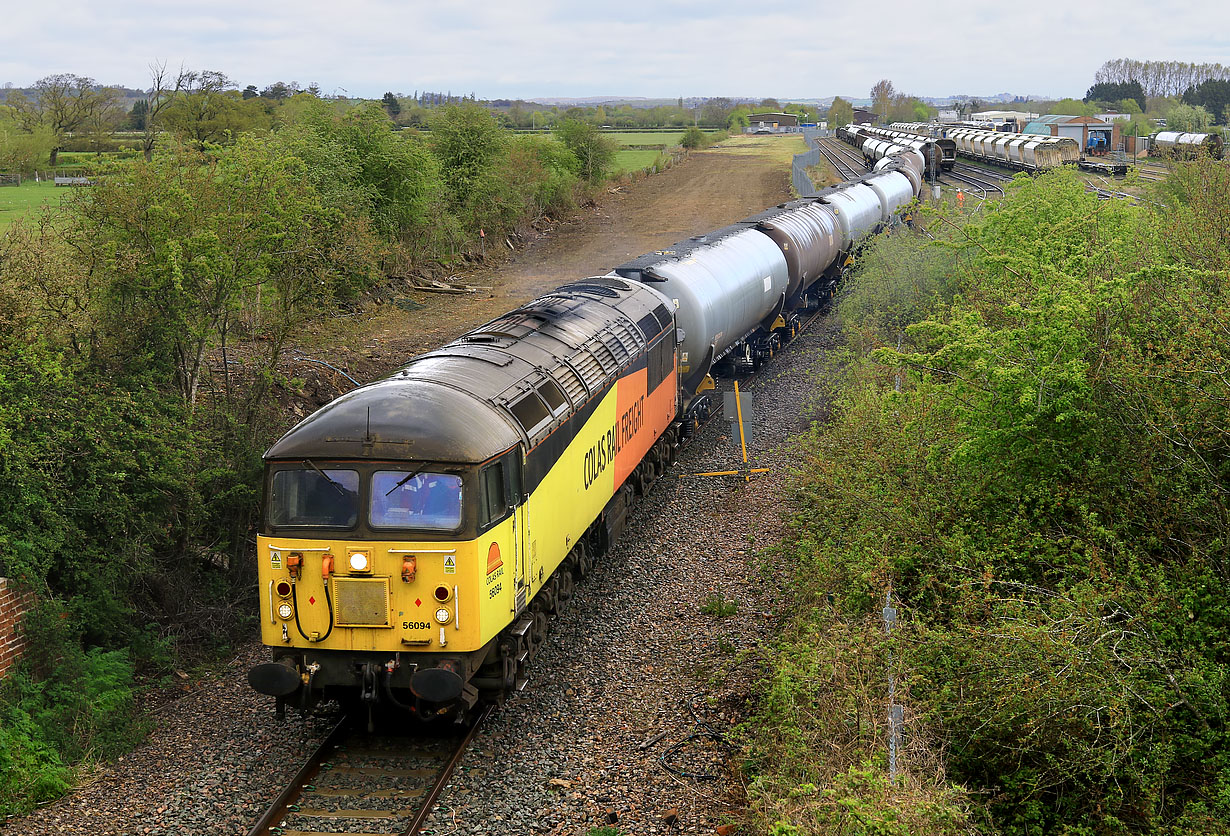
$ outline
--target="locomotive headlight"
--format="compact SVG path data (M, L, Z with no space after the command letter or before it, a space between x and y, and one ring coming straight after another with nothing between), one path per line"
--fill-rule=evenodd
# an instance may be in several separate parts
M441 607L436 610L435 614L435 618L439 624L444 625L448 623L451 619L451 611L447 608Z
M358 552L354 552L349 554L348 562L351 570L355 572L366 572L369 568L369 557L364 553Z
M288 619L292 616L293 612L291 604L287 602L283 602L278 607L278 614L283 619Z

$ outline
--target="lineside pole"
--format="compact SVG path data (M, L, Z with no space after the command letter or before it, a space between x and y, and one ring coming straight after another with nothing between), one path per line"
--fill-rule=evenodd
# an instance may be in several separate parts
M748 462L740 395L738 379L734 380L734 389L736 409L736 413L739 429L739 433L744 469L745 481L750 482L750 473L747 472Z

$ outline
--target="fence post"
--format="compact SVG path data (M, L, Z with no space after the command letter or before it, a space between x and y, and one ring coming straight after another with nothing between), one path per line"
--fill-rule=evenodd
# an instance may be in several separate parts
M895 703L895 683L894 658L890 647L889 654L888 678L889 692L889 734L888 738L889 760L889 775L891 784L896 782L901 731L903 720L903 707ZM886 593L885 606L881 612L887 636L896 625L897 610L893 605L893 598L891 588Z

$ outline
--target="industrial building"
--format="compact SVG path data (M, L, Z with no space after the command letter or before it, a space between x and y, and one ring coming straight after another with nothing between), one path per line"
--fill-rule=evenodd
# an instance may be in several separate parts
M1118 120L1107 121L1097 117L1062 115L1050 115L1038 117L1026 124L1024 132L1045 135L1067 137L1076 140L1082 149L1119 150L1122 146L1121 127Z

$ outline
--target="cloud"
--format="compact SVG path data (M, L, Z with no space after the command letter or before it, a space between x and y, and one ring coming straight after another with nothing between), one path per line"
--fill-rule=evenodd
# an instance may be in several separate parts
M1128 0L1109 6L1071 3L1054 12L987 4L948 14L915 2L841 3L734 2L730 0L627 0L614 4L540 2L359 0L343 5L315 0L168 5L120 0L103 5L69 0L58 5L54 21L39 6L13 4L0 37L0 80L23 86L53 72L76 72L106 83L143 86L152 61L225 72L242 85L295 80L367 96L427 89L495 96L624 94L657 97L724 95L815 97L837 94L866 96L877 79L890 78L898 89L924 95L1000 92L1082 95L1100 63L1116 56L1215 62L1230 54L1230 4L1191 2L1159 16L1155 2Z

